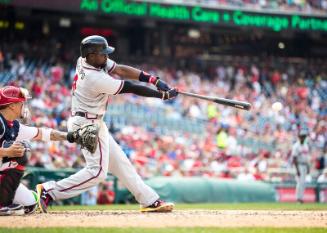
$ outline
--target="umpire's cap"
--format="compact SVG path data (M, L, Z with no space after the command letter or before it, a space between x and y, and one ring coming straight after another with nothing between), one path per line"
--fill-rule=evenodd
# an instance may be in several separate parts
M93 53L100 54L109 54L113 52L114 52L115 48L110 46L109 46L107 41L104 37L96 35L92 35L87 37L82 40L80 47L81 56L84 58L89 54Z

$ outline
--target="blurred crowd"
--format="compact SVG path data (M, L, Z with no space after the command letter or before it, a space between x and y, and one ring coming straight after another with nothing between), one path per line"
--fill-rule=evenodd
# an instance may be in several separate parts
M130 103L141 106L160 107L169 119L196 119L204 122L205 128L202 133L196 134L191 132L173 131L163 134L159 133L153 125L146 128L131 124L118 127L111 124L110 130L142 177L148 178L156 175L173 176L204 176L247 180L292 181L295 174L290 159L290 149L297 138L298 128L304 125L310 130L311 159L311 171L307 181L317 180L323 172L327 162L326 144L327 138L327 80L326 60L309 60L280 58L224 57L214 66L210 66L203 72L194 72L167 67L165 68L141 64L138 67L158 76L179 89L197 93L235 99L252 103L251 111L242 111L200 100L179 96L174 100L165 103L158 99L137 97L131 94L119 95L112 98L110 103ZM70 115L70 90L71 80L74 74L73 60L69 66L51 62L45 67L36 63L32 70L28 67L31 61L25 58L24 53L16 56L4 56L3 63L7 66L2 70L8 70L16 77L5 85L24 86L30 90L33 98L29 103L32 113L31 125L52 127L66 130L67 119ZM30 162L31 166L50 168L62 168L69 167L80 168L84 166L84 161L79 148L74 144L54 142L50 143L34 142Z
M326 100L327 89L325 61L305 61L293 63L284 59L267 59L263 61L256 60L244 57L234 57L229 61L221 61L220 65L213 67L207 76L203 74L171 69L159 69L143 66L149 71L163 77L170 83L174 83L179 89L201 94L226 97L250 102L254 106L250 112L237 110L196 99L179 97L171 105L175 111L168 111L172 118L193 118L206 120L206 127L204 133L200 135L192 135L188 133L176 132L169 135L157 135L155 128L151 130L135 126L127 126L116 134L116 138L123 143L126 152L137 166L141 175L145 177L162 174L169 176L201 176L279 181L294 180L294 175L290 159L290 152L292 145L297 139L298 128L304 126L310 128L311 160L312 170L308 180L316 179L322 172L326 162L326 141L327 137L326 124L327 109ZM156 105L162 103L155 100L146 101L140 98L121 96L122 101L131 101L136 104L145 104ZM253 143L243 143L250 139ZM263 145L257 149L258 144Z
M240 8L255 10L270 10L290 12L300 12L310 14L318 13L319 14L325 14L327 10L327 0L164 0L164 2L183 4L199 4L205 6L215 7Z

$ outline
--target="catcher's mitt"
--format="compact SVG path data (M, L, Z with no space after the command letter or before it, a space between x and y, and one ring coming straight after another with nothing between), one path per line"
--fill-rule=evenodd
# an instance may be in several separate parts
M96 151L97 147L97 136L98 138L99 127L95 124L86 124L82 126L77 130L73 132L69 132L67 135L67 140L70 142L76 142L76 143L81 145L81 147L87 149L89 152L93 153Z

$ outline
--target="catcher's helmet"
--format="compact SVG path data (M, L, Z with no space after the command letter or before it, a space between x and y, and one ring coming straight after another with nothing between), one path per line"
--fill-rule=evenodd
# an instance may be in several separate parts
M109 46L107 41L104 37L96 35L92 35L94 36L89 36L83 39L80 46L80 52L82 57L84 58L89 54L93 53L102 54L109 54L113 52L114 52L115 48L110 46Z
M13 86L6 86L0 89L0 106L8 105L8 104L20 102L24 102L28 99L31 98L27 89Z

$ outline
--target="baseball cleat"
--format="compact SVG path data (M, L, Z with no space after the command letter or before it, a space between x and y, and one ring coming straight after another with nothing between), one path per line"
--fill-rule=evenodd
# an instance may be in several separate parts
M151 205L147 207L141 207L140 211L143 212L171 212L173 210L174 206L174 204L173 203L169 203L159 199L156 201Z
M24 207L22 205L18 204L11 204L11 205L0 208L0 216L20 216L25 214Z
M43 184L38 184L36 187L38 198L38 206L42 213L47 213L47 209L49 205L52 201L53 200L52 198L44 188L42 185Z

